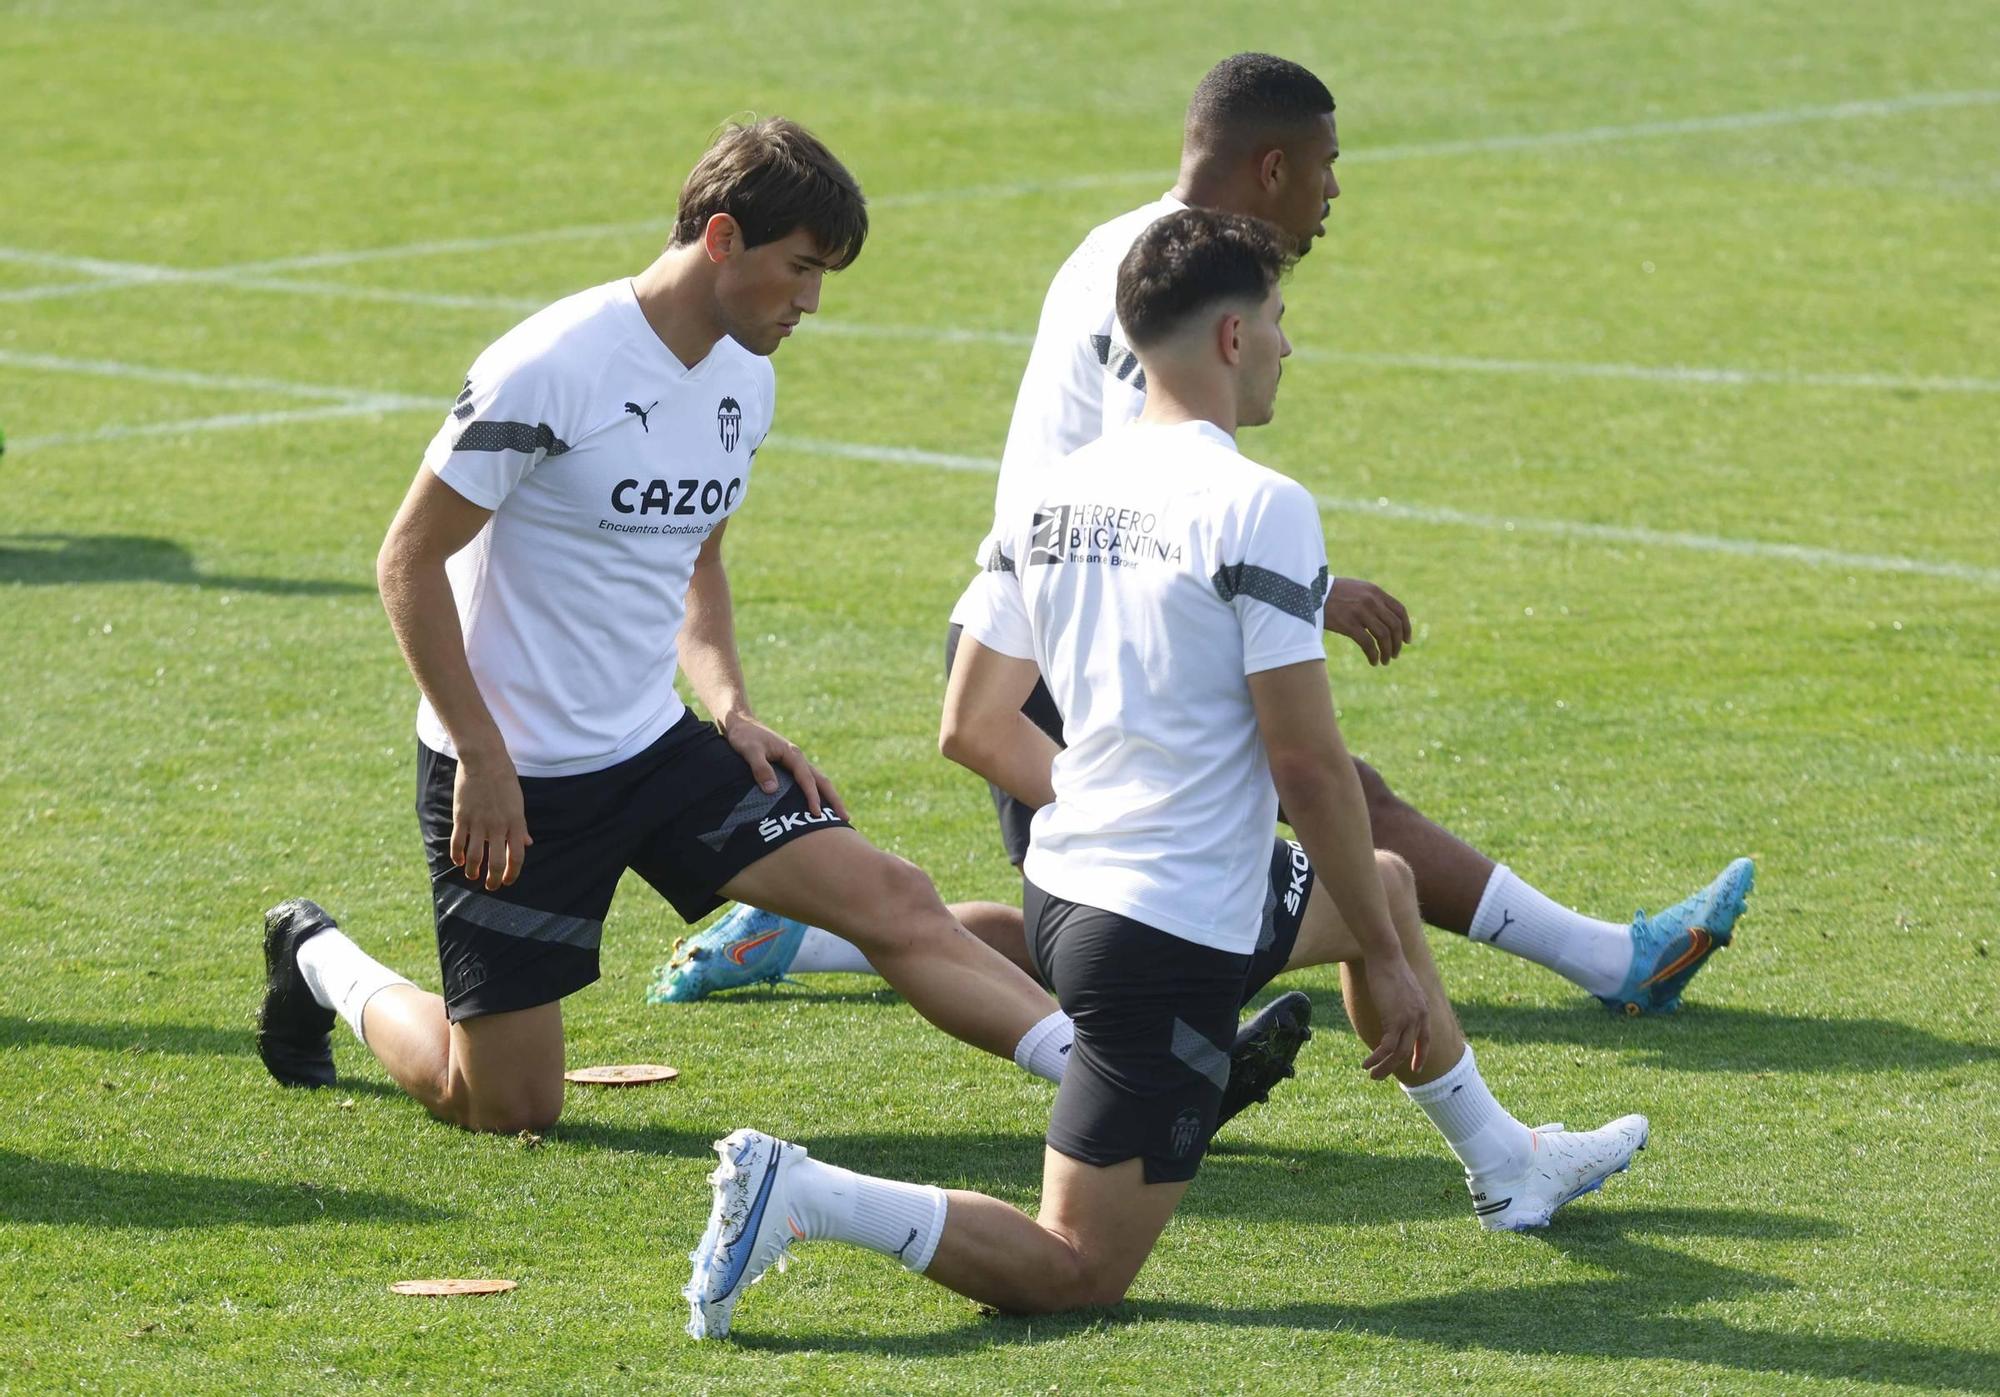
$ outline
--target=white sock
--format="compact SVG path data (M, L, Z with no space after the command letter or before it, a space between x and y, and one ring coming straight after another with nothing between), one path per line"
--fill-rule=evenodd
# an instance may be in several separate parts
M873 975L878 973L858 948L846 940L818 927L808 927L786 972L792 975L823 973L853 973Z
M910 1270L921 1274L930 1264L944 1228L948 1203L944 1191L936 1187L881 1180L807 1158L799 1160L789 1171L791 1222L806 1239L843 1241L897 1257Z
M1510 1172L1533 1150L1533 1133L1498 1104L1478 1072L1473 1051L1468 1043L1458 1063L1442 1077L1420 1086L1404 1086L1405 1093L1426 1113L1471 1176Z
M319 1006L335 1010L364 1044L363 1015L368 1000L381 990L396 985L413 985L411 981L374 960L336 927L315 934L300 945L297 958L301 973Z
M1607 995L1619 989L1630 967L1633 947L1628 927L1583 916L1558 904L1518 878L1506 865L1496 865L1468 931L1471 938L1551 969L1592 994Z
M1074 1040L1074 1024L1066 1014L1057 1009L1028 1030L1014 1050L1014 1060L1023 1070L1060 1085Z

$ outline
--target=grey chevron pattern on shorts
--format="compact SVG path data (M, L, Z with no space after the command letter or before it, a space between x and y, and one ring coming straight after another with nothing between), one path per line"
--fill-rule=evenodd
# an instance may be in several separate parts
M1229 1072L1229 1058L1227 1053L1193 1027L1177 1017L1174 1021L1171 1048L1174 1056L1198 1074L1208 1079L1219 1089L1226 1089Z
M506 902L464 884L448 883L434 895L439 915L456 919L514 938L571 946L585 950L596 949L601 943L602 921L555 913Z
M776 790L768 794L754 784L716 830L698 836L703 843L718 853L733 834L748 823L762 820L770 811L796 784L788 772L781 768L773 768L778 784Z

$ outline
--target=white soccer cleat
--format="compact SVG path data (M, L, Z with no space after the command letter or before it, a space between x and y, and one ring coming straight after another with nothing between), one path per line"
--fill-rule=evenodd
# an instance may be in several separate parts
M1532 1150L1522 1166L1508 1175L1467 1177L1476 1215L1486 1230L1530 1230L1547 1226L1558 1208L1601 1187L1607 1178L1629 1168L1634 1153L1646 1147L1650 1126L1644 1115L1626 1115L1594 1131L1570 1132L1545 1126L1532 1133Z
M683 1293L692 1306L687 1331L694 1339L727 1336L734 1310L746 1287L760 1279L773 1264L783 1271L791 1243L802 1235L792 1221L787 1196L787 1177L793 1164L808 1155L801 1147L745 1127L714 1143L721 1162L709 1179L714 1196L710 1220L699 1246L689 1255L694 1267Z

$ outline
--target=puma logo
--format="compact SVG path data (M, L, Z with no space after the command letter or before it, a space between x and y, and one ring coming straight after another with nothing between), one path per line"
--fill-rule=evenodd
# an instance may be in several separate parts
M647 421L648 415L659 404L657 399L654 403L642 408L634 402L625 402L624 411L638 417L646 434L650 435L650 429Z
M899 1260L906 1260L907 1248L917 1240L919 1233L918 1229L911 1228L905 1242L891 1254Z
M1514 919L1509 910L1503 909L1503 920L1499 928L1494 931L1490 939L1491 944L1497 944L1505 930L1513 923Z

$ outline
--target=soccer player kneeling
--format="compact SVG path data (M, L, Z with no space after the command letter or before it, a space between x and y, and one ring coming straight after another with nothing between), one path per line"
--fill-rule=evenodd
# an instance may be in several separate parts
M1532 1229L1627 1165L1649 1130L1636 1114L1589 1133L1526 1127L1499 1105L1480 1077L1427 953L1409 866L1372 848L1365 799L1332 711L1319 625L1329 569L1316 506L1303 486L1238 454L1236 430L1270 421L1287 342L1280 325L1289 243L1276 227L1245 216L1189 209L1158 219L1139 238L1118 269L1118 313L1150 382L1143 416L1076 453L1048 486L1000 521L980 603L968 624L946 701L942 746L1037 809L1025 864L1030 955L1075 1024L1074 1047L1053 1109L1038 1218L982 1195L873 1179L810 1158L799 1146L744 1128L719 1142L713 1208L686 1293L695 1337L725 1334L742 1291L800 1240L832 1239L874 1248L972 1299L1017 1313L1118 1303L1198 1170L1218 1114L1238 1005L1278 968L1257 954L1272 912L1271 849L1280 801L1302 844L1292 893L1310 902L1288 965L1339 962L1350 1020L1372 1050L1362 1065L1375 1077L1395 1075L1466 1167L1475 1213L1487 1228ZM1062 752L1019 711L1040 672L1065 716Z

